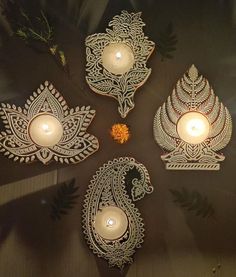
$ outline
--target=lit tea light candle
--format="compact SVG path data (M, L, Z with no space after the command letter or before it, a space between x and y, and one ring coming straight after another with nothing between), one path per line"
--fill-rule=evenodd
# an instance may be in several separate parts
M130 70L133 66L134 62L134 55L130 47L123 43L111 43L105 47L102 54L102 63L104 67L105 68L110 72L114 74L123 74Z
M50 114L46 113L44 114L40 114L35 117L30 121L28 129L29 134L33 142L38 145L44 147L51 147L55 145L60 141L63 134L63 129L62 125L58 119L54 116Z
M110 240L114 240L118 239L126 232L128 225L128 220L126 215L123 210L117 207L113 206L103 208L100 212L99 210L97 214L95 217L94 222L94 226L98 234L105 239Z
M190 144L199 144L206 140L209 134L210 129L210 125L208 119L202 114L198 112L188 112L182 116L179 120L177 124L177 131L181 139Z

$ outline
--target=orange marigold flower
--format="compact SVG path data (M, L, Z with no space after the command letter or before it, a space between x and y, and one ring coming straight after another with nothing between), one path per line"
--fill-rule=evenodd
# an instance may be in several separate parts
M113 125L110 133L113 139L117 142L121 144L127 142L130 137L130 132L128 126L125 124L120 124L118 123Z

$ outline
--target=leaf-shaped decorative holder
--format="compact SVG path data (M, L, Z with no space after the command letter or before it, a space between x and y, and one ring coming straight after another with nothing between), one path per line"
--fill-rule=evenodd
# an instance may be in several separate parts
M166 162L166 169L179 170L219 170L220 166L219 162L225 159L224 155L216 153L225 147L230 141L232 130L232 121L228 109L221 103L206 79L201 74L200 76L197 69L193 64L184 75L177 83L172 93L162 107L159 108L154 119L154 136L156 141L164 150L168 152L161 156L161 159Z
M13 160L28 163L32 162L36 159L45 164L53 160L62 163L77 163L83 160L98 150L99 146L97 138L87 133L86 131L92 120L95 115L95 110L90 110L89 106L76 107L75 109L69 109L64 99L58 91L47 80L44 84L40 86L26 102L23 108L8 104L1 104L0 113L2 119L5 126L5 131L1 132L0 137L0 151Z
M146 67L146 62L153 51L155 44L145 36L142 29L145 25L140 17L141 17L141 13L129 13L126 11L122 11L121 15L115 16L108 26L113 28L111 29L106 29L106 33L100 33L91 35L86 38L86 53L87 59L86 70L87 74L86 79L88 84L93 91L99 94L115 98L119 104L118 110L122 118L126 117L130 110L134 108L134 95L136 90L146 82L152 70Z
M125 157L121 157L108 162L99 168L91 181L85 197L83 209L83 226L85 237L94 254L107 260L110 266L117 266L121 269L127 263L131 263L136 248L140 248L143 242L144 234L144 225L140 214L133 202L139 200L144 197L146 193L150 194L153 190L147 169L133 158ZM103 211L109 211L110 208L111 214L107 213L104 217L100 217ZM119 220L114 216L113 210L118 210L118 214ZM128 177L130 171L132 178ZM102 234L101 228L106 233ZM136 172L135 177L132 171ZM105 225L102 224L105 219ZM112 227L112 223L116 223Z

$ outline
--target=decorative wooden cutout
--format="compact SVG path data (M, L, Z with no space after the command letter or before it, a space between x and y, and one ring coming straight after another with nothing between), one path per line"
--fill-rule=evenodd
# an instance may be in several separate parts
M231 117L227 108L221 103L206 79L201 74L200 76L197 69L193 64L188 71L184 75L177 83L173 91L172 95L168 97L167 102L162 105L158 110L154 119L154 136L156 141L167 153L161 156L161 159L166 162L166 169L179 170L219 170L220 166L219 162L225 159L224 155L215 153L224 148L230 141L232 130L232 124ZM209 122L210 128L207 138L203 142L196 144L188 143L180 138L177 128L180 118L189 112L195 112L206 118Z
M141 13L129 13L126 11L122 11L121 15L115 16L108 26L113 28L111 29L106 29L106 33L100 33L91 35L86 38L86 51L87 59L86 70L87 74L86 79L88 84L93 91L99 94L115 98L119 104L118 110L122 118L126 117L130 110L134 109L134 95L136 90L145 83L152 70L146 67L146 62L153 51L155 44L145 36L142 29L145 25L140 17L141 17ZM122 74L115 74L106 69L103 65L102 57L105 49L108 45L114 45L117 44L122 44L132 52L127 54L134 57L133 64L129 70Z
M64 99L58 91L53 86L53 85L46 81L45 84L40 86L26 102L24 108L18 107L8 104L1 104L0 113L2 119L6 130L0 134L0 142L1 152L4 152L4 155L16 161L28 163L32 162L36 159L45 164L53 160L62 163L77 163L83 160L98 150L99 146L97 138L87 133L86 131L92 120L95 115L95 110L90 110L90 106L77 107L74 109L69 109ZM56 144L49 147L45 147L38 145L34 142L29 134L29 130L30 122L37 116L43 114L53 116L61 123L63 132L60 141Z
M105 259L108 260L110 266L117 266L121 268L127 263L131 263L136 248L140 248L143 242L144 234L144 226L143 221L139 212L132 201L137 201L144 197L146 193L152 193L153 189L150 180L148 172L144 165L135 161L135 159L127 157L121 157L105 164L98 170L91 181L85 197L83 209L83 226L85 237L89 246L96 255ZM103 239L95 229L95 217L103 208L111 206L120 208L126 215L128 220L128 227L124 234L119 239L111 240ZM133 174L131 180L127 185L126 176L133 170L139 174L134 177ZM129 188L130 196L127 192Z

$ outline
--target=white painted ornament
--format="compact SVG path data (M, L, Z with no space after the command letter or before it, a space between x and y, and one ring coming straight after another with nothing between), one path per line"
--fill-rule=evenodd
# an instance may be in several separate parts
M123 119L135 107L134 98L136 90L143 85L151 74L151 69L146 67L147 61L153 51L155 46L154 42L150 41L143 31L144 24L141 18L141 13L129 13L126 11L122 11L120 15L115 15L109 25L112 28L107 28L105 33L92 34L86 38L86 57L87 61L86 66L86 80L92 91L101 95L112 97L118 101L118 111Z
M45 164L54 161L62 163L76 163L80 162L98 150L99 146L97 138L87 133L87 129L92 120L95 115L95 111L85 106L69 109L64 99L58 91L47 80L29 98L23 108L12 105L2 103L0 110L1 117L5 126L5 131L1 132L0 137L0 149L7 157L16 161L28 163L38 160Z
M86 193L83 208L83 226L85 237L90 249L97 255L107 260L110 266L116 266L122 269L125 264L133 261L132 257L135 252L136 248L140 248L143 242L144 234L144 224L140 213L133 202L140 200L147 194L152 193L153 187L150 183L150 178L147 170L144 165L129 157L121 157L108 162L98 169L90 182L89 188ZM132 177L129 181L130 187L126 188L126 176L130 171L135 169L139 173L136 177ZM127 193L127 188L130 191L130 195Z
M223 161L225 158L223 154L216 153L225 147L230 142L232 131L232 121L228 110L219 100L206 78L199 74L196 67L193 64L184 75L177 83L171 95L163 105L158 110L155 116L153 128L155 140L165 152L160 158L166 163L166 169L175 170L219 170L220 166L219 162Z

